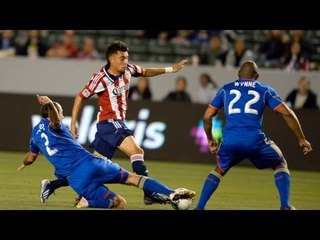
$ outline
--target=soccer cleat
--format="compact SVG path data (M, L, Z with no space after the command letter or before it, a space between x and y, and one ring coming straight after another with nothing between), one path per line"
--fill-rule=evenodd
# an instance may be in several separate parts
M54 189L53 191L50 185L50 181L47 179L43 179L41 182L41 186L40 199L42 203L46 203L48 200L49 196L53 193L54 193Z
M87 200L83 197L82 197L78 203L77 202L76 208L85 208L89 207L89 204Z
M80 201L82 197L79 195L76 197L75 196L75 201L74 206L75 208Z
M178 188L174 190L174 192L169 195L171 201L175 201L179 199L187 199L192 198L196 195L195 191L189 190L185 188Z
M281 206L280 210L298 210L293 206L292 205L289 207L284 207L282 208Z
M171 200L167 197L161 195L155 192L151 193L153 194L146 194L145 192L144 197L144 203L145 205L158 204L166 204L171 202Z

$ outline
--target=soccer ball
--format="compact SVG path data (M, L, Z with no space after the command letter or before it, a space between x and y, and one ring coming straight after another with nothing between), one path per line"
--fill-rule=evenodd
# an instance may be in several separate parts
M171 202L171 207L172 205L173 209L178 210L188 210L192 205L193 199L191 198L187 198L189 199L179 199Z

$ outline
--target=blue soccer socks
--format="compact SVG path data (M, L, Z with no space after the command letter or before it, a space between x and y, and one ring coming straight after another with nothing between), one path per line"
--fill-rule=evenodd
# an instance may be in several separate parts
M275 184L278 190L280 199L281 207L282 208L290 208L290 181L290 173L288 169L286 168L278 168L280 169L276 169L274 173Z
M209 199L214 192L218 187L220 182L220 180L222 177L222 175L221 175L215 171L211 171L211 173L210 173L205 181L201 194L199 201L196 207L197 210L204 210L206 204Z

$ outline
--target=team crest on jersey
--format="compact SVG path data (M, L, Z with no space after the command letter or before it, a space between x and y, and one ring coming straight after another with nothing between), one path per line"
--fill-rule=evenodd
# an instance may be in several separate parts
M90 96L90 92L86 89L85 89L82 91L82 95L87 98Z
M129 89L129 83L126 84L120 87L115 87L112 92L115 96L116 94L116 96Z

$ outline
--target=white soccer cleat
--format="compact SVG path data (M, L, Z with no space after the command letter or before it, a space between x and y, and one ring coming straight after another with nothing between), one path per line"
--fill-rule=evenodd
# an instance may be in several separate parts
M169 195L169 197L171 201L175 201L179 199L189 199L193 198L196 195L195 191L190 190L185 188L178 188L174 190L174 192Z
M77 202L76 208L85 208L89 207L89 204L87 200L83 197L82 197L78 203Z
M40 199L42 203L46 203L47 202L49 197L54 191L52 189L50 185L50 181L47 179L43 179L41 182L41 188L40 195Z

